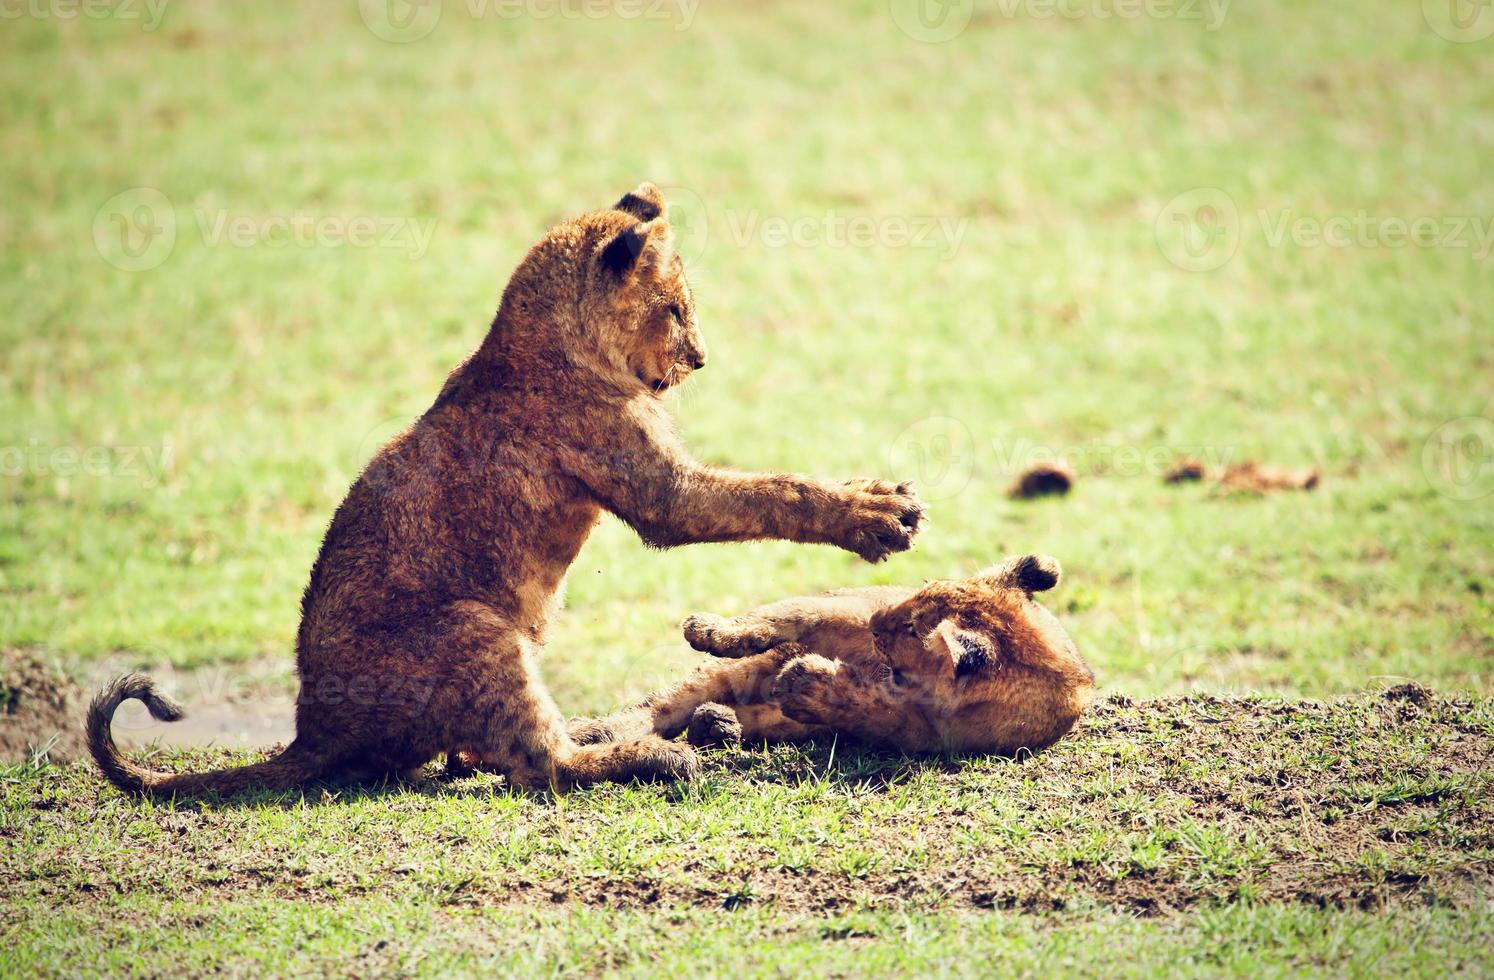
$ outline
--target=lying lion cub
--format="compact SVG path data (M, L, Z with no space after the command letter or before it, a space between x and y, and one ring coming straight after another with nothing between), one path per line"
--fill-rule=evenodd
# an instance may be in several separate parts
M652 732L671 738L688 728L691 743L712 744L739 740L794 740L833 730L914 752L986 752L1008 754L1050 746L1072 728L1089 702L1095 679L1062 626L1032 595L1055 587L1062 573L1057 560L1046 556L1015 557L964 582L933 582L918 591L897 586L855 589L773 603L732 619L709 615L691 616L682 627L692 647L725 659L697 669L687 680L603 722L625 738Z

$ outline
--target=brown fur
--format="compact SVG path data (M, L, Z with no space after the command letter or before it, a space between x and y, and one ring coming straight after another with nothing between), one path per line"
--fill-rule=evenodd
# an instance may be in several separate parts
M706 361L693 295L671 243L662 195L646 183L608 210L585 215L553 229L531 250L511 279L486 340L449 378L431 409L378 454L351 489L332 520L303 597L296 655L300 679L295 740L281 755L257 766L206 774L174 775L144 770L120 758L108 733L111 714L124 698L141 698L158 718L180 711L137 674L100 692L86 727L94 757L111 782L130 792L173 793L290 787L320 776L398 774L417 769L442 752L463 753L521 786L567 786L611 779L689 777L698 767L691 749L650 736L604 745L612 733L594 723L577 726L572 737L533 664L569 567L604 510L622 518L651 546L772 538L837 545L874 562L912 545L922 508L908 489L876 481L830 484L784 474L750 475L706 468L687 456L659 396Z
M693 647L726 659L698 668L686 681L607 721L615 731L671 737L688 728L691 742L703 745L748 739L794 740L833 730L911 751L1018 753L1047 747L1071 729L1092 697L1094 678L1059 622L1031 597L1056 585L1061 574L1056 560L1045 556L1024 556L960 582L934 582L921 589L878 587L777 602L732 619L700 614L685 621L683 631Z

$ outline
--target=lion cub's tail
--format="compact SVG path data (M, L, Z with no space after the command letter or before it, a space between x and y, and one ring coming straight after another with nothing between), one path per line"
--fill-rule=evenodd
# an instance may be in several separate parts
M275 790L294 788L323 774L327 768L324 760L294 743L274 758L257 764L203 773L173 774L148 770L129 762L118 751L111 734L112 717L121 703L132 698L142 701L156 721L176 721L183 717L183 709L177 702L161 693L151 679L143 674L133 673L118 678L98 693L87 711L85 731L90 752L106 778L122 791L138 795L190 795L213 791L226 795L252 788Z

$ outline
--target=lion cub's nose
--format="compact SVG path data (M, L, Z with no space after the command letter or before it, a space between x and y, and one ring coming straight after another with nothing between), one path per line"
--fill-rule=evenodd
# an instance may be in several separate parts
M690 356L690 366L695 370L700 370L705 366L707 359L705 352L694 352Z

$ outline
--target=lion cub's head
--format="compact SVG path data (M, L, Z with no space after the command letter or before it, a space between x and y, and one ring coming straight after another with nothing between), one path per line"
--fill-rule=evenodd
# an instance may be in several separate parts
M1036 750L1054 742L1073 726L1087 703L1095 680L1067 633L1054 616L1032 597L1056 586L1062 574L1058 562L1049 556L1029 555L1011 559L962 582L933 582L904 602L875 614L870 623L878 652L892 672L891 684L906 691L909 700L938 732L945 747L952 750L1014 752L1022 748Z
M504 307L538 328L562 334L549 339L563 341L569 355L623 385L636 385L660 395L706 364L706 347L696 322L695 305L682 260L675 253L663 195L653 183L644 183L607 210L589 213L558 226L531 250L505 293Z

